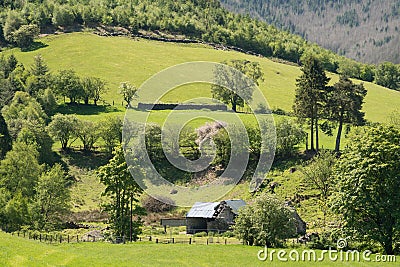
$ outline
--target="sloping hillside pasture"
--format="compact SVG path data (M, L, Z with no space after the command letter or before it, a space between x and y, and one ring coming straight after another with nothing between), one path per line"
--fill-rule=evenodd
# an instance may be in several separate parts
M227 51L217 50L209 46L198 44L184 44L168 43L123 37L102 37L89 33L72 33L68 34L52 35L38 39L47 46L37 50L26 52L22 52L18 49L7 50L5 54L13 54L28 67L33 61L34 55L40 54L44 57L50 68L54 72L60 69L73 69L83 76L93 76L100 77L107 81L110 91L103 97L108 103L118 105L118 110L123 111L121 105L122 99L118 92L119 83L123 81L129 81L138 86L151 76L168 67L178 64L191 61L208 61L219 62L232 59L246 59L259 62L264 72L264 81L259 85L272 108L280 108L286 111L290 111L293 103L296 78L301 74L300 67L274 62L269 59L256 57L233 51ZM388 113L397 108L400 102L400 92L387 89L371 83L364 83L368 91L364 108L368 120L380 122L385 121ZM201 96L210 96L209 85L195 85L182 86L165 96L161 101L168 102L179 102ZM338 75L331 73L332 83L338 80Z
M152 41L137 38L133 39L125 37L103 37L88 33L72 33L48 36L37 40L43 43L44 47L34 51L22 52L18 49L6 50L5 54L13 54L26 66L32 65L34 55L41 54L48 64L53 73L61 69L75 69L79 75L100 77L106 81L110 90L103 96L105 103L112 106L106 107L81 106L76 107L64 106L58 110L63 113L76 113L80 117L96 121L102 119L105 114L123 116L125 111L124 105L118 87L120 82L127 80L139 87L147 79L166 68L189 61L210 61L219 62L232 59L246 59L259 62L264 72L264 81L260 84L260 88L264 94L271 108L279 108L289 112L293 104L296 79L301 73L300 68L295 66L275 62L269 59L256 57L233 51L224 51L200 44L181 44ZM364 83L368 91L365 102L364 109L368 120L376 122L383 122L387 120L388 114L399 106L400 100L400 92L387 89L372 83ZM199 97L211 97L210 85L204 84L189 84L174 89L161 98L162 102L180 102ZM321 133L321 145L325 148L333 148L334 138ZM166 113L161 111L160 114L152 115L155 122L161 122ZM330 74L332 84L338 80L338 75ZM252 115L239 115L245 120L251 120ZM73 144L79 146L79 141ZM58 148L57 143L54 148Z

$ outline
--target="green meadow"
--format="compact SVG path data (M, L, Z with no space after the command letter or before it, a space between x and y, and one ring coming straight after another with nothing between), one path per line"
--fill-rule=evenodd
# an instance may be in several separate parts
M146 242L140 242L123 245L119 245L101 242L85 242L69 244L45 244L0 232L0 266L239 266L361 266L397 266L395 262L372 262L377 260L375 254L371 255L371 262L362 261L356 262L343 260L331 261L326 257L322 262L306 261L291 261L283 262L278 260L276 251L272 260L260 261L257 256L260 247L237 245L220 245L216 244L210 245L166 244L158 244ZM296 248L300 255L305 248ZM287 258L291 249L285 249ZM322 251L316 251L317 258ZM270 248L268 254L272 253ZM396 261L400 260L397 256Z
M195 61L208 61L219 62L231 59L246 59L259 62L264 72L264 81L259 85L271 108L280 108L286 111L290 111L293 103L296 79L301 72L299 67L275 62L269 59L256 57L233 51L224 51L200 44L183 44L167 43L136 38L118 37L102 37L89 33L71 33L44 37L38 40L44 44L42 48L27 52L22 52L18 49L6 50L5 54L13 54L27 66L31 64L35 55L40 54L44 57L53 73L60 69L73 69L83 76L96 76L106 80L110 89L104 96L104 100L111 105L114 101L115 112L123 112L122 100L118 87L120 82L127 81L139 86L153 75L166 68L186 62ZM371 121L382 122L386 120L389 113L397 108L400 102L400 92L387 89L372 83L364 83L368 91L365 101L364 109L367 119ZM210 85L198 84L191 85L181 86L166 94L161 100L165 102L180 102L198 97L210 97ZM332 84L338 80L338 75L330 74ZM100 110L96 115L103 115Z

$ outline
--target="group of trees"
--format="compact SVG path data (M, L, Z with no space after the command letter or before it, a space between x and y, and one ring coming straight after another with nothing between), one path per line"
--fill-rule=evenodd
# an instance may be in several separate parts
M102 94L107 91L107 89L105 81L99 78L95 77L84 77L80 78L73 69L67 70L61 70L53 77L53 81L52 86L53 90L56 95L61 96L65 98L69 98L70 102L75 104L80 101L84 101L84 104L88 105L90 100L93 100L95 106L101 98Z
M400 183L399 177L400 169L400 127L398 121L391 121L391 125L366 126L355 128L351 133L351 141L339 157L330 151L322 151L305 166L301 170L305 185L318 192L318 202L324 217L322 232L334 235L335 231L340 230L341 234L338 238L346 236L352 240L367 244L379 244L386 254L391 255L399 252L397 244L400 240L400 195L399 191ZM251 204L240 210L236 222L235 231L238 236L250 245L258 245L279 246L287 238L293 236L295 228L292 211L275 197L270 196L263 193ZM329 213L336 221L336 225L340 225L340 229L326 228L325 216ZM338 240L331 240L322 246L331 246Z
M98 0L88 2L83 0L64 2L66 1L48 0L39 2L31 0L32 1L6 2L2 3L3 9L0 16L0 39L10 43L22 46L27 46L37 34L39 29L43 30L50 27L66 27L76 25L90 26L100 24L125 27L135 34L138 30L151 31L161 31L176 34L181 34L208 42L234 46L266 56L278 57L296 63L301 63L309 54L316 54L324 67L329 71L335 72L368 81L373 81L375 75L380 76L374 65L363 64L337 55L330 51L309 43L300 37L283 31L278 30L274 27L258 20L252 19L248 16L236 15L225 10L217 0L187 1L182 0L169 2L161 1L152 1L124 0L120 1Z
M69 146L69 142L79 138L82 142L85 150L92 150L95 142L101 137L107 150L111 153L112 149L121 139L122 123L119 118L106 119L98 123L84 120L79 120L73 115L56 115L51 118L57 107L57 97L68 97L73 104L82 99L86 105L92 99L95 106L106 89L104 80L94 77L85 77L81 78L72 70L61 70L55 75L50 74L49 69L41 56L35 56L33 63L28 70L11 55L7 58L3 56L0 59L0 81L1 87L0 102L2 111L0 117L0 141L4 144L1 148L1 155L5 155L6 151L11 148L12 139L19 141L34 142L38 145L41 162L50 162L52 157L51 147L53 143L49 134L56 140L60 140L63 150Z
M242 133L234 124L221 122L212 124L208 123L196 129L187 129L175 134L179 134L179 150L185 157L191 160L197 160L203 152L203 157L209 152L201 147L203 143L198 140L212 139L215 146L215 156L210 165L215 166L221 165L224 169L227 166L231 158L232 149L231 138L235 138L238 143L233 153L238 153L243 152L248 153L249 157L248 169L250 172L255 168L261 153L268 153L271 148L266 143L265 151L261 151L262 147L261 131L259 127L255 125L246 125L246 133ZM194 176L190 173L186 173L172 166L165 155L163 149L173 156L173 141L165 141L164 147L161 138L162 128L156 124L151 124L146 127L145 139L147 152L156 169L168 180L173 182L178 179L182 181L190 180ZM299 145L303 143L306 135L302 127L293 120L289 119L283 119L276 122L276 146L275 157L280 160L288 158L297 154ZM242 135L247 134L249 142L247 147ZM260 127L267 127L266 123L262 120ZM206 128L206 133L200 130ZM165 138L169 138L167 132ZM224 126L219 125L224 124Z
M0 225L3 230L10 231L20 230L22 226L40 230L51 230L59 228L69 210L69 193L67 177L60 164L51 165L43 164L39 164L39 153L35 144L31 144L21 141L14 143L12 150L8 151L4 159L0 161Z
M367 92L362 84L354 84L347 76L341 76L340 81L333 86L328 86L329 79L326 75L321 63L317 58L311 56L306 59L302 68L302 74L297 80L294 106L293 107L295 115L301 120L307 119L310 127L311 150L315 151L319 151L319 129L330 133L334 125L331 124L338 124L338 128L335 147L335 151L339 153L340 147L340 142L344 123L356 125L360 125L364 123L364 114L361 110L364 98ZM321 120L325 120L324 123L320 124Z
M0 58L0 81L2 86L1 95L2 103L5 103L11 99L16 91L23 91L28 93L40 103L47 115L51 115L55 110L57 106L56 98L59 97L69 98L71 103L75 103L82 101L87 105L91 99L95 106L108 89L104 80L96 77L81 77L77 75L75 71L71 69L67 70L60 70L55 74L51 73L45 61L41 55L35 56L33 64L27 69L23 64L18 62L13 54L5 58L3 54Z
M122 120L118 117L108 116L97 122L77 118L76 115L66 114L57 114L53 116L51 121L48 125L47 129L51 137L55 140L59 141L63 150L67 150L75 140L79 139L81 142L85 151L92 151L96 142L101 138L106 149L110 154L116 145L120 144L122 140Z

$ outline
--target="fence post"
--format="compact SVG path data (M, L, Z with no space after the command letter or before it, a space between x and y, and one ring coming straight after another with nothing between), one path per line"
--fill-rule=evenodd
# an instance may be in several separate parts
M209 240L207 236L206 242L207 246L209 244Z
M70 242L70 238L69 234L67 238L68 242L69 244Z
M40 232L39 239L40 243L42 240L42 236Z
M189 238L189 244L191 244L191 238Z
M97 241L96 240L96 237L94 235L93 237L93 242Z
M62 235L60 235L60 243L62 243Z
M79 243L79 238L77 234L76 239L77 237L77 243Z
M226 246L227 244L227 240L226 238L224 242L225 244Z
M156 245L158 242L158 238L156 238Z
M17 234L18 236L19 238L19 230Z
M172 242L174 245L174 238L172 238Z
M52 242L52 235L50 235L50 245Z

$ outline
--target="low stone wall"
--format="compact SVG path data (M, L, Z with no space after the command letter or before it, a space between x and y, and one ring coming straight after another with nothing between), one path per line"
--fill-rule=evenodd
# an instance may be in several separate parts
M177 104L173 103L169 104L154 104L138 103L138 108L144 110L174 110L172 109L181 110L196 110L207 109L213 111L219 111L217 110L223 111L227 111L227 106L222 104Z

